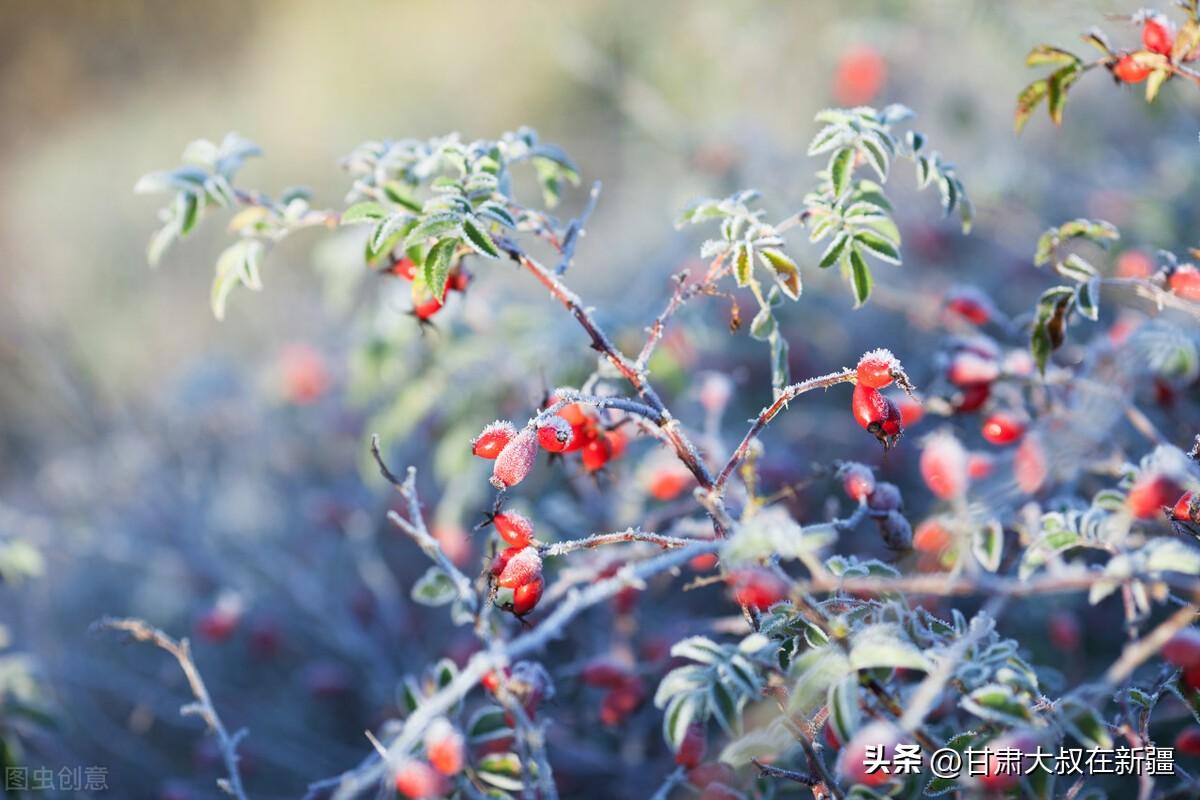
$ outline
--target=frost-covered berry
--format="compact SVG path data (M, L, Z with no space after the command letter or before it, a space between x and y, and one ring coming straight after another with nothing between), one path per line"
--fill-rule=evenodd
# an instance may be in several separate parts
M868 506L871 510L882 512L903 510L903 498L898 486L889 482L878 482L874 490L868 497Z
M951 361L947 374L947 380L956 386L962 387L980 384L989 384L998 378L1000 374L1000 368L998 362L993 358L983 356L971 351L961 351L955 355Z
M555 415L539 426L537 431L538 441L541 447L549 452L559 453L567 450L570 446L573 439L573 433L571 425L561 416Z
M842 482L843 488L848 497L857 502L863 501L876 489L876 483L874 475L870 468L863 464L855 462L846 462L840 466L837 472L837 476Z
M513 591L512 605L511 612L518 616L523 616L531 612L537 605L544 591L544 580L540 575L525 584L516 587Z
M401 795L412 800L422 800L439 797L446 792L446 779L429 765L421 761L412 759L407 761L398 768L394 777L394 786Z
M789 596L789 586L783 578L769 570L758 568L744 568L730 573L726 579L732 590L735 601L740 604L760 610L765 610Z
M516 485L525 479L531 471L536 459L537 451L537 434L530 428L524 428L504 448L495 459L491 483L498 489L504 489Z
M675 763L687 769L696 768L704 758L707 748L707 743L705 727L702 723L693 722L686 731L675 754Z
M897 511L889 511L885 517L879 521L879 529L884 545L890 549L901 551L911 549L913 542L913 531L907 519Z
M541 576L542 561L535 547L525 547L520 549L512 548L505 552L512 553L506 557L497 578L497 584L504 588L516 588L524 585Z
M1143 45L1149 51L1164 55L1170 55L1174 41L1174 35L1169 21L1164 15L1155 13L1147 15L1143 23L1142 36Z
M530 520L521 514L514 512L502 512L494 515L492 521L501 539L511 547L524 548L530 544L533 536L533 526Z
M889 350L881 348L867 352L863 355L857 365L856 372L858 383L871 388L879 389L891 384L900 367L899 361Z
M444 717L439 717L430 724L426 731L424 739L426 756L434 769L444 775L451 776L460 772L464 765L464 739L460 732Z
M1196 493L1188 491L1181 495L1174 505L1171 512L1171 517L1174 521L1181 522L1190 522L1200 524L1200 501L1198 501Z
M1127 508L1133 516L1139 519L1151 519L1159 516L1163 507L1174 507L1183 489L1176 483L1164 475L1143 475L1134 484L1129 491L1126 501Z
M506 445L516 436L516 430L512 423L505 421L497 421L487 425L471 443L472 453L479 457L491 460L497 458Z
M1191 265L1185 265L1176 269L1169 278L1168 285L1171 291L1180 298L1187 300L1200 302L1200 271Z
M983 438L990 443L996 445L1005 445L1013 443L1023 436L1025 429L1024 420L1013 414L1006 412L996 412L987 417L982 426L981 431Z

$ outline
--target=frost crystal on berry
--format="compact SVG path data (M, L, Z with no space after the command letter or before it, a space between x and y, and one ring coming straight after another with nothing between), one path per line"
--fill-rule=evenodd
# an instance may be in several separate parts
M537 455L537 435L532 429L526 428L514 437L496 457L491 482L497 489L503 489L516 485L526 478L532 469Z

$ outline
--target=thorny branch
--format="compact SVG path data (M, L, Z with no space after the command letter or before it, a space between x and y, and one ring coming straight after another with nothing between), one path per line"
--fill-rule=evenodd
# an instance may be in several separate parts
M106 629L126 632L137 641L150 642L171 655L179 663L196 701L181 707L181 714L200 716L216 738L228 775L227 779L218 780L218 785L226 792L239 800L247 800L238 766L239 758L236 747L248 732L243 728L230 735L213 705L205 684L191 656L190 644L187 638L176 640L140 619L106 617L96 623L92 629Z

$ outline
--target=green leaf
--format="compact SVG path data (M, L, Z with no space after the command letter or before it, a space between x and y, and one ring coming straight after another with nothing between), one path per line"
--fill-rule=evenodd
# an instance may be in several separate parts
M1145 96L1147 102L1153 102L1162 86L1171 74L1170 68L1161 68L1153 71L1146 81Z
M773 272L780 288L790 299L795 300L799 298L802 290L799 269L795 262L782 251L774 248L764 248L758 251L758 255L768 269Z
M423 264L423 277L426 284L436 297L441 298L445 297L446 285L453 261L453 257L460 241L456 238L450 237L439 241L430 248Z
M873 255L880 260L897 265L901 263L899 250L893 242L886 237L874 231L863 229L855 233L855 241L863 246Z
M263 242L244 238L223 251L217 262L215 275L210 294L210 304L215 318L220 320L224 318L228 296L234 287L240 284L254 291L261 290L260 265L265 252Z
M477 764L476 771L480 780L499 789L510 792L518 792L525 786L522 777L525 771L518 755L512 752L488 754L482 757ZM535 772L534 765L530 763L529 772Z
M889 157L882 145L868 137L863 137L859 143L861 151L866 155L868 161L881 181L886 181L890 166Z
M1009 725L1024 725L1032 718L1029 701L1025 698L1019 696L1011 687L997 683L992 683L977 689L960 701L963 708L984 720Z
M668 704L663 716L663 726L664 740L673 752L678 752L688 728L694 718L700 716L700 702L694 694L676 695Z
M187 235L195 226L199 218L199 204L197 196L189 192L181 192L177 197L177 208L176 213L179 220L179 229L180 235Z
M378 255L388 250L391 242L412 219L411 215L406 212L395 212L378 221L371 233L368 244L368 248L371 254Z
M998 521L992 520L976 529L972 538L972 552L979 564L991 572L996 572L1000 565L1004 541L1003 529Z
M724 731L731 736L737 736L740 732L740 714L737 703L732 694L722 681L717 680L711 683L709 687L707 706L712 716Z
M1051 120L1057 126L1061 125L1068 90L1080 74L1079 64L1070 64L1058 70L1049 77L1048 94L1048 109Z
M1113 739L1104 723L1094 708L1087 704L1073 698L1066 698L1060 703L1059 710L1065 728L1073 737L1087 748L1105 750L1113 748Z
M741 243L735 248L734 255L734 273L736 284L740 287L744 287L750 284L752 277L752 260L751 253L752 249L749 244Z
M472 744L482 743L504 738L512 734L512 729L507 723L505 710L500 706L492 704L483 707L472 714L466 726L466 734Z
M1075 299L1076 307L1082 316L1092 321L1097 321L1099 313L1100 281L1097 276L1080 285L1077 290Z
M475 218L468 216L462 219L462 227L467 244L478 253L493 258L500 257L500 252L491 237L483 228Z
M448 234L458 234L462 219L458 213L452 212L441 212L424 218L410 230L403 243L406 249L412 246L426 243L431 239L439 239Z
M1079 63L1080 59L1068 51L1046 44L1035 46L1026 57L1026 66L1030 67L1051 64L1062 64Z
M846 247L851 242L851 234L847 231L842 231L835 236L830 242L823 253L818 265L821 268L827 268L833 266L841 257Z
M1018 96L1014 120L1014 129L1019 134L1037 107L1047 96L1049 92L1049 80L1041 79L1031 83L1024 88Z
M749 330L751 336L757 340L762 341L766 341L776 330L776 322L770 304L761 306L751 322Z
M703 664L712 664L724 658L725 653L723 648L708 638L701 636L692 636L679 641L670 648L670 653L673 657L688 659Z
M829 711L828 723L840 742L848 742L860 726L861 716L859 704L859 682L856 674L852 673L829 687L827 706Z
M855 308L861 307L870 296L872 289L872 278L870 270L865 260L857 248L852 246L849 252L849 259L852 271L852 282L855 298Z
M457 597L457 592L449 576L440 567L432 566L415 582L411 591L411 597L417 603L428 606L439 606L449 603Z
M829 171L832 190L835 197L842 197L849 187L852 174L853 159L855 151L848 147L843 147L834 153L829 164Z
M379 203L372 201L363 201L355 204L346 209L341 216L340 225L347 225L365 222L376 222L386 217L386 211Z
M919 649L903 635L902 629L897 625L889 623L879 623L862 627L853 637L849 658L851 668L857 670L870 669L880 667L892 668L901 667L919 670L928 670L929 662Z

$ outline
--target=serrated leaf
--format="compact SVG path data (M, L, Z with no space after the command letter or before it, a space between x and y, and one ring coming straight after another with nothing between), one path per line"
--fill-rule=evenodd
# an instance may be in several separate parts
M774 248L763 248L758 251L758 255L765 265L775 276L778 284L783 293L793 300L798 299L802 290L799 269L795 262L782 251Z
M445 298L447 281L453 264L453 257L460 242L457 238L451 237L439 241L430 248L423 264L423 277L426 285L436 298Z
M1068 89L1079 76L1079 66L1075 64L1069 64L1053 73L1048 80L1048 90L1047 97L1048 109L1051 120L1057 126L1061 125L1066 102Z
M739 735L740 729L740 716L737 703L728 687L718 680L711 683L709 687L707 707L712 717L725 732L731 736Z
M431 566L426 571L415 583L411 591L411 597L415 602L428 606L439 606L449 603L458 596L453 582L443 570L435 566Z
M848 742L860 726L861 716L859 704L859 682L856 674L852 673L831 685L828 694L827 706L829 710L828 723L840 742Z
M1034 256L1034 265L1039 267L1044 265L1050 261L1053 256L1054 250L1058 243L1058 233L1057 229L1051 228L1043 233L1038 239Z
M367 222L376 222L386 217L386 211L379 203L372 201L364 201L353 205L346 209L341 216L340 224L345 225Z
M740 287L744 287L750 284L752 277L752 258L750 245L744 243L736 246L734 253L733 267L736 284Z
M1148 103L1154 101L1162 86L1171 74L1170 68L1161 68L1153 71L1146 80L1145 94L1145 98Z
M465 235L465 242L478 253L493 258L500 257L500 252L491 237L475 218L468 216L462 219L462 229Z
M460 228L461 215L454 212L444 212L427 216L415 225L405 238L404 245L406 249L415 245L425 244L432 239L439 239L447 234L457 234Z
M760 307L754 318L752 319L749 330L751 336L757 340L764 341L768 339L776 330L776 322L773 314L773 310L768 304Z
M1045 79L1039 79L1026 86L1018 96L1014 119L1014 130L1019 134L1028 120L1041 102L1046 98L1049 92L1049 81Z
M1022 725L1028 723L1032 716L1028 700L1018 696L1011 687L996 682L979 688L962 698L960 703L964 709L987 721L1002 723L1008 725Z
M506 721L506 713L502 707L493 704L482 707L472 714L465 728L467 736L472 744L477 744L503 738L512 734L512 729Z
M1093 707L1072 698L1062 700L1059 708L1064 726L1073 737L1087 748L1102 750L1107 750L1113 747L1113 739L1105 724Z
M833 266L842 256L845 249L851 240L851 234L847 231L842 231L835 236L830 242L823 253L818 265L821 268L827 268Z
M1077 63L1081 60L1071 52L1046 44L1035 46L1026 57L1026 66L1030 67L1049 64L1060 64Z
M900 254L895 244L886 237L872 230L860 229L855 233L854 238L856 242L880 260L897 265L901 263Z
M886 181L890 165L889 156L881 144L868 137L863 137L859 143L861 150L881 181Z
M487 754L480 759L476 767L476 773L482 781L502 790L515 792L520 790L525 786L522 777L525 771L518 755L513 752ZM534 765L530 764L530 773L534 771Z
M701 636L692 636L681 640L673 645L670 649L670 654L677 658L684 658L703 664L712 664L723 658L725 653L722 647L709 639Z
M1064 259L1056 264L1056 271L1063 276L1082 282L1089 280L1098 274L1095 268L1087 261L1077 254L1071 253Z
M881 667L893 668L902 667L926 671L929 666L928 660L916 646L904 636L899 626L888 623L879 623L862 627L853 637L849 658L851 668L859 670Z
M852 272L852 283L855 299L855 308L861 307L870 296L872 289L872 276L868 265L856 246L851 246L849 250L849 261Z
M698 717L701 710L698 698L694 695L676 695L668 704L664 713L663 724L664 739L670 749L674 752L678 752L688 728L693 720Z
M807 155L814 156L828 151L838 146L842 141L848 137L848 131L845 126L838 124L830 124L823 128L815 135L808 148Z
M396 237L412 218L407 212L395 212L378 221L371 233L368 245L370 252L374 254L379 254L386 250L388 242Z
M843 147L835 152L829 163L829 172L832 190L835 197L841 197L848 190L852 174L853 159L855 151L849 147Z
M996 572L1000 566L1003 548L1004 538L1003 529L999 522L993 520L975 529L972 538L972 552L979 564L991 572Z

